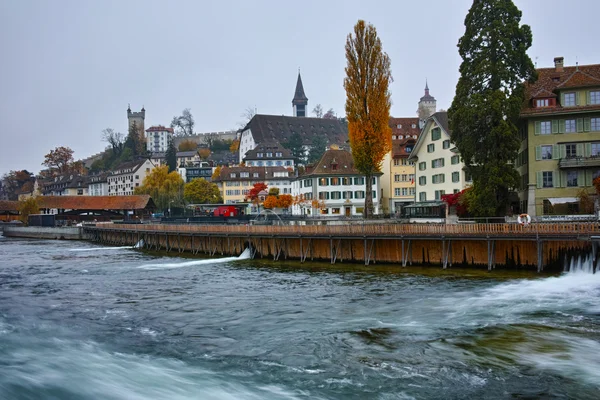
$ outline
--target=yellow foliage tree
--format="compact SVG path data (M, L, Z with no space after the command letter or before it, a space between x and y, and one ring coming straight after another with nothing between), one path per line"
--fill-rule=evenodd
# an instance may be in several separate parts
M231 153L236 153L239 151L240 139L236 139L234 140L233 140L229 148Z
M192 151L196 150L198 146L196 142L193 141L188 139L189 140L183 140L178 146L178 151Z
M373 25L367 25L364 20L359 20L354 28L354 35L348 34L345 48L347 64L345 71L344 87L347 95L345 107L348 121L349 136L355 167L366 177L366 189L364 213L364 218L369 218L372 214L373 207L372 190L372 178L375 173L380 172L383 159L391 149L391 129L388 124L390 116L391 96L389 89L389 85L393 80L391 73L391 66L389 57L383 50L381 42Z
M214 180L219 177L220 177L220 175L222 167L220 165L216 167L212 175L212 180Z
M211 150L208 148L202 148L198 150L198 155L199 155L201 159L205 160L209 158L211 154Z
M39 214L39 208L36 200L34 197L30 197L25 200L21 202L20 201L18 206L20 214L19 218L24 224L28 224L28 216L32 214Z
M294 202L294 201L293 197L289 194L283 194L278 196L278 200L277 207L279 208L286 209L292 206Z
M277 196L272 195L268 195L265 199L263 203L263 207L266 209L270 209L278 207L278 200Z
M197 178L186 184L184 188L184 198L188 203L211 204L222 203L223 199L217 185L207 181L203 178Z
M183 179L176 171L168 172L168 166L164 165L155 167L145 178L141 186L135 189L135 194L147 194L151 196L158 209L163 210L169 208L171 203L182 204L182 194L184 183Z

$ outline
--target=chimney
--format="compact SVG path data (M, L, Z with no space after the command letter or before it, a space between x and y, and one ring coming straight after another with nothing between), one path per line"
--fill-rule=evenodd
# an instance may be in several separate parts
M564 68L564 57L556 57L554 58L555 70L557 72L563 72Z

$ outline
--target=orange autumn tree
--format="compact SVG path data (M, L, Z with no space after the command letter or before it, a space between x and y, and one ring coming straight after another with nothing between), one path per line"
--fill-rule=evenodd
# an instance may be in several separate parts
M390 116L391 96L389 89L389 85L393 80L391 73L391 65L389 57L383 50L381 42L373 25L367 24L363 20L359 20L354 28L354 34L348 34L345 48L347 64L345 69L346 75L344 82L347 97L345 108L348 122L349 136L355 168L366 177L366 187L364 217L369 218L373 213L372 179L373 175L381 170L381 164L385 155L391 151L391 129L388 124Z
M263 207L266 209L272 209L278 207L278 200L277 196L272 195L268 195L265 199L263 203Z

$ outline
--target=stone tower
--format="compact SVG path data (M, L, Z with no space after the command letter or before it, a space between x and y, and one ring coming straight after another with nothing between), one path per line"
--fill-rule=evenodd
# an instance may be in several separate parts
M417 113L419 118L421 122L424 122L425 120L436 112L436 99L430 95L427 81L426 79L426 84L424 92L424 96L420 98L420 100L418 104L418 108Z
M130 106L128 105L127 113L128 121L128 131L135 121L138 131L140 132L140 136L143 137L145 130L144 122L145 120L145 110L143 106L140 112L132 112Z
M293 116L298 117L307 117L307 109L308 99L305 94L301 78L300 72L299 70L296 88L294 97L292 101L293 109Z

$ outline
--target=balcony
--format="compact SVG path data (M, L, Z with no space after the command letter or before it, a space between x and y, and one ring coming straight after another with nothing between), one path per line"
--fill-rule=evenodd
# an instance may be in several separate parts
M593 156L585 157L581 156L565 158L561 158L559 161L559 168L567 169L568 168L579 168L596 167L600 167L600 155Z

